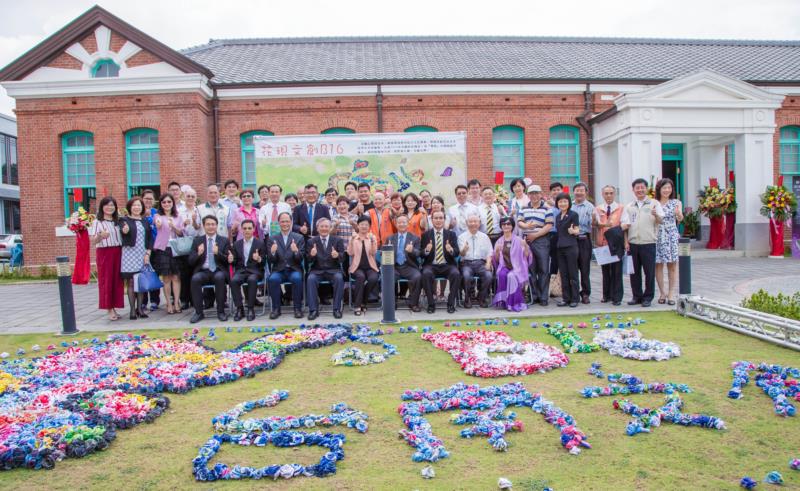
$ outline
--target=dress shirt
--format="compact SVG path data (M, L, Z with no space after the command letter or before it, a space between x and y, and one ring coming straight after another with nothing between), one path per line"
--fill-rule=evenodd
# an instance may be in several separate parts
M455 224L453 229L456 234L459 235L467 230L466 220L469 215L474 214L479 214L478 207L468 201L463 204L458 204L452 205L449 209L450 218Z
M201 228L202 226L202 219L206 216L215 216L218 221L218 226L217 233L223 237L228 237L228 229L231 224L232 210L227 206L218 201L216 205L212 205L211 203L207 202L200 206L199 208L201 220Z
M490 238L484 232L478 231L473 235L468 231L458 235L458 244L459 250L463 250L465 244L469 245L468 251L460 259L469 261L476 260L486 261L487 257L492 255L493 249Z
M211 271L215 271L221 266L216 264L216 259L214 258L213 247L216 242L216 234L212 236L205 236L205 251L204 269L207 269ZM210 241L210 247L208 246Z
M481 230L487 234L497 235L502 232L499 221L502 216L496 203L489 205L482 203L478 208L478 213L481 219ZM488 230L488 214L491 213L493 223L492 230Z
M273 235L279 233L277 218L280 214L285 212L291 215L292 211L290 206L284 202L273 203L271 201L259 208L258 217L259 223L265 223L264 230L269 232L269 235ZM275 210L276 220L274 226L272 223L273 210Z
M243 256L244 254L243 262L246 267L248 261L250 257L250 251L252 247L253 243L253 239L252 237L249 241L245 239L243 239Z
M596 207L586 199L579 203L577 201L573 201L571 210L576 212L579 218L579 231L581 235L587 235L591 234L592 224L592 215Z

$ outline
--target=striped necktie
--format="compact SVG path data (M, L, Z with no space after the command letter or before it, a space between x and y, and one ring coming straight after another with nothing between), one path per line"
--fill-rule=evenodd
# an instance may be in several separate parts
M492 209L490 206L487 206L487 234L491 234L494 233L494 223Z
M435 259L434 263L439 264L444 263L444 252L442 232L436 232Z

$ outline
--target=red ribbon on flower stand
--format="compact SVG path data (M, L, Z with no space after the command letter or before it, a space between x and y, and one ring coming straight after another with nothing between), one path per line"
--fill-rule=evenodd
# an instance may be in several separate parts
M720 247L722 249L734 249L735 245L735 212L729 212L724 215L725 220L724 231L724 235ZM730 170L729 173L729 186L734 186L734 171Z
M784 222L775 220L774 218L770 218L769 223L770 254L771 257L784 258Z
M719 249L721 246L724 238L725 230L725 216L719 216L717 217L710 217L710 226L709 239L706 248L709 249Z
M72 279L72 283L78 285L88 284L90 276L90 254L89 245L90 243L88 231L84 229L75 232L76 240L76 247L75 264Z

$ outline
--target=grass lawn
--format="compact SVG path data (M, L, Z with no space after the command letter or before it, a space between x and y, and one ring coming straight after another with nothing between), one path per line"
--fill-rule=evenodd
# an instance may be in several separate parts
M747 474L760 482L769 471L779 470L786 481L785 489L800 489L800 472L789 470L789 458L800 458L800 417L782 418L774 415L772 401L751 381L740 401L726 398L731 381L730 363L739 360L799 366L799 353L665 311L643 315L647 323L638 327L645 337L680 343L683 356L666 362L640 362L609 356L606 351L570 355L570 366L544 374L485 380L465 375L447 353L420 339L420 334L392 334L384 338L398 347L399 354L382 364L363 367L333 367L328 358L342 347L334 346L291 354L274 370L228 384L197 389L185 395L167 394L171 401L170 409L153 423L121 431L108 449L81 459L65 459L50 471L17 470L0 473L0 489L248 489L256 486L291 489L496 489L499 476L511 478L515 490L541 489L545 483L556 490L581 489L737 489L739 480ZM275 483L268 481L196 483L191 473L191 461L212 433L211 418L243 401L261 398L275 388L290 390L290 397L275 408L255 410L250 416L327 413L331 404L342 401L370 415L370 432L363 434L337 427L347 438L344 460L339 462L337 474L323 479L301 478ZM538 392L574 416L594 447L574 457L560 446L558 430L528 408L517 409L524 431L506 435L511 447L504 453L493 451L485 438L463 439L458 435L462 427L448 423L452 412L429 415L429 420L452 456L433 464L437 477L424 481L419 472L426 464L411 461L413 449L396 435L403 426L396 410L405 389L439 389L460 382L496 385L519 380L532 392ZM612 397L584 399L577 392L586 385L604 385L586 373L591 362L600 361L606 373L627 372L651 381L688 383L695 392L683 395L686 411L720 416L729 428L724 431L682 427L666 424L650 433L627 437L624 429L630 417L612 408ZM218 461L259 466L292 462L316 464L323 450L315 447L292 449L261 448L224 445L217 455ZM553 322L556 318L523 319L519 326L491 326L521 340L536 340L559 347L555 338L529 326L532 320ZM0 351L15 352L17 348L58 343L64 338L47 335L0 336ZM219 341L210 344L217 349L227 349L260 334L218 331ZM635 395L630 398L641 405L660 406L664 395ZM147 331L152 337L180 336L181 330ZM563 317L562 321L590 321L588 317ZM577 330L590 341L593 329ZM448 330L437 322L433 330Z

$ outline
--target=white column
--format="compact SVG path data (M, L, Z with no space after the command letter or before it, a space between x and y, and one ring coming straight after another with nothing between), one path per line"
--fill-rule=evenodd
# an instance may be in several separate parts
M598 203L602 202L602 188L607 185L615 186L619 190L620 186L619 181L617 142L595 148L594 153L595 176L594 181L595 202Z
M698 160L696 162L698 182L693 192L696 196L699 191L709 184L711 178L716 178L720 186L724 187L725 181L725 151L723 145L715 144L708 144L698 140L696 154ZM701 224L705 229L701 237L708 238L708 232L705 227L710 226L710 220L706 217L701 215ZM695 196L695 207L698 199Z
M744 134L737 136L735 140L736 188L737 206L735 236L735 246L737 250L744 250L747 255L766 255L769 251L768 227L766 218L760 215L760 196L765 190L767 185L773 184L773 133L764 133L762 134Z
M661 133L634 133L621 138L618 142L619 172L620 202L625 203L632 201L633 197L631 185L632 181L637 178L644 178L650 183L652 177L658 178L661 174Z

